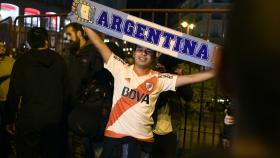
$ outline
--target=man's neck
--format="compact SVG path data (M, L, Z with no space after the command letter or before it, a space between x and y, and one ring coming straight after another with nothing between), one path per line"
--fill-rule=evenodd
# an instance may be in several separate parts
M143 67L138 66L134 64L134 71L139 75L144 75L149 73L151 69L150 67L145 68Z

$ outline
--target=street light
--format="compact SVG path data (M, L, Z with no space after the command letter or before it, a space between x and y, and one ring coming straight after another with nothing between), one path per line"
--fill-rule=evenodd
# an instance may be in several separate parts
M190 24L189 27L191 29L192 29L196 26L194 24Z
M192 31L194 29L195 25L191 23L192 24L187 23L189 22L183 21L181 24L182 27L187 29L187 34L189 34L189 30L191 29Z
M185 28L189 25L186 21L183 21L181 24L182 27Z

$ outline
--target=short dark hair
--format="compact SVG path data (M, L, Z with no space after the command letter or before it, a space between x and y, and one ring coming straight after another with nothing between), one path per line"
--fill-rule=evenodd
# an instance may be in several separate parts
M32 29L28 31L28 35L27 40L29 44L31 47L32 48L36 48L34 49L40 48L45 46L45 41L48 41L48 33L46 29L41 27L33 27Z
M70 23L64 27L67 28L72 27L73 31L76 32L81 31L83 37L85 37L85 35L84 30L81 24L77 23Z

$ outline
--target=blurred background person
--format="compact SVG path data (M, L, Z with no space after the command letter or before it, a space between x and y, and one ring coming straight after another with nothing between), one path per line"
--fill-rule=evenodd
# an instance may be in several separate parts
M279 91L280 87L280 68L280 49L279 45L280 29L280 9L280 1L274 0L261 1L249 0L235 0L233 5L232 12L230 16L229 26L225 42L224 52L222 56L220 71L220 78L223 88L232 96L234 105L236 105L236 117L238 124L236 124L236 131L232 146L232 151L234 156L240 158L247 157L270 158L279 157L280 153L279 149L280 145L280 120L279 113L280 109L279 102L280 95Z
M180 129L181 123L182 125L181 119L184 114L183 112L185 107L181 99L188 102L192 100L193 94L192 89L190 85L184 85L186 86L177 87L175 92L169 91L161 93L156 103L155 110L153 114L153 118L155 123L153 128L154 138L155 139L153 149L153 157L170 158L178 157L180 153L179 151L180 143L180 136L179 138ZM158 59L158 63L155 69L163 73L164 72L180 75L184 75L184 64L182 60L170 57L166 55L160 55Z
M0 39L0 157L7 158L10 151L9 144L9 136L5 129L5 119L4 121L5 116L4 115L6 114L4 109L5 107L5 102L7 98L7 95L10 81L10 77L12 70L13 65L15 61L13 58L9 57L7 52L6 51L6 46L4 41Z
M26 41L22 43L21 43L18 48L15 49L14 58L17 59L18 58L29 51L31 49L27 41Z
M235 121L235 115L233 104L232 106L230 102L226 107L224 111L225 115L224 120L224 126L222 136L222 141L223 149L227 149L226 150L231 148L232 138L234 133Z

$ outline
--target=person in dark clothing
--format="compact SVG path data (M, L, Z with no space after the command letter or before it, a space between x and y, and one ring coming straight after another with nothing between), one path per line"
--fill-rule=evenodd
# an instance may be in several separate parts
M5 114L5 103L7 96L10 79L10 75L12 70L13 65L15 61L13 58L9 57L7 52L6 51L6 45L4 41L0 39L0 157L3 158L7 158L11 152L10 139L10 135L6 132L5 127L5 120L4 122Z
M224 126L222 136L222 141L223 149L225 149L227 150L231 148L232 139L234 134L235 122L235 113L233 105L229 102L229 106L228 104L224 111L225 115L224 120Z
M160 94L156 104L155 110L153 114L153 118L155 122L153 131L155 140L153 148L153 157L169 158L178 157L179 155L179 140L180 140L179 136L183 106L181 99L185 101L191 101L192 99L193 93L192 89L189 85L185 85L177 88L175 93L171 91L163 92ZM179 75L184 75L183 61L178 59L172 58L165 55L161 55L158 59L158 64L162 66L163 71L166 72ZM170 145L165 145L168 143Z
M69 97L68 75L66 65L62 57L57 53L48 48L48 32L43 28L33 27L28 33L28 42L32 48L28 53L22 55L15 63L12 72L6 107L7 111L7 129L9 133L15 134L16 152L18 158L61 158L65 157L66 138L67 138L65 127L66 114Z
M232 144L232 153L234 158L279 158L280 152L280 120L279 113L280 109L279 102L280 95L279 91L280 87L280 76L275 74L280 74L280 49L279 45L280 29L280 9L279 11L280 1L271 0L265 1L245 0L235 0L232 6L232 14L231 12L226 34L224 51L221 57L221 61L219 77L221 85L225 92L229 95L236 110L235 116L236 118L236 125L234 129L234 134Z
M75 139L73 139L73 150L76 150L76 144L83 144L85 149L85 153L86 157L92 157L92 155L100 149L103 137L103 131L107 122L106 117L102 117L101 114L104 113L104 116L108 116L111 106L111 102L107 103L107 107L103 107L104 101L100 98L103 98L103 89L106 94L110 89L108 85L113 85L113 78L109 72L103 68L103 61L101 56L96 50L96 49L87 38L81 25L76 23L71 23L66 26L66 32L67 38L70 42L69 51L67 55L66 54L66 59L70 74L70 79L72 87L73 87L72 102L73 109L69 116L69 120L68 121L70 129L74 132L73 134ZM89 89L97 87L96 93L91 93ZM93 146L95 146L95 151L93 151ZM108 94L108 96L112 96L112 94ZM109 97L108 100L112 100Z

